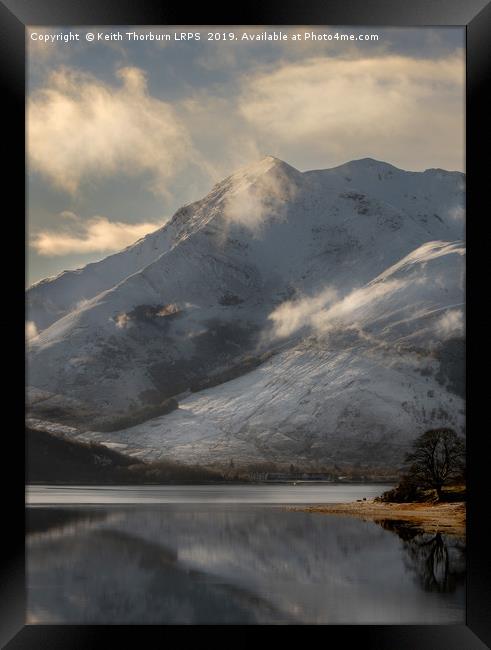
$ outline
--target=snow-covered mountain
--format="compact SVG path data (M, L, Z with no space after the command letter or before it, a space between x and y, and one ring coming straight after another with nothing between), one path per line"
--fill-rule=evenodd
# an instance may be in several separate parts
M232 457L237 460L356 460L367 457L395 461L410 439L429 426L444 422L460 430L463 426L463 218L465 179L462 173L437 170L410 173L368 158L330 169L303 173L270 156L219 182L205 198L178 210L168 224L125 250L102 261L37 284L28 290L28 317L41 333L29 342L30 416L75 426L89 438L125 445L128 451L146 458L171 457L187 462L219 462ZM169 397L177 397L179 409L144 422ZM141 413L137 426L122 429L125 419ZM116 422L119 430L102 434Z

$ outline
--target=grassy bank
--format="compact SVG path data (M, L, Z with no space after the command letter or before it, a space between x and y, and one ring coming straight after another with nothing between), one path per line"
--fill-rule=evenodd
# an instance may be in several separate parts
M405 522L413 524L424 532L433 533L439 532L452 535L465 536L466 507L464 501L437 503L425 502L403 503L391 503L371 500L346 503L315 505L291 509L316 513L352 516L379 523L384 521Z

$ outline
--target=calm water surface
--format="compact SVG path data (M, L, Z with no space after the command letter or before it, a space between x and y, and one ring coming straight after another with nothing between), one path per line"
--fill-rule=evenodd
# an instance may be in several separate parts
M82 486L28 486L26 490L26 500L28 504L125 504L162 503L226 503L291 504L338 503L377 496L392 486L380 485L300 483L293 485L215 485L195 486L191 485L179 486Z
M28 618L30 623L160 623L164 624L233 623L379 624L386 623L464 623L465 540L443 535L428 535L406 524L366 522L353 518L287 510L287 504L343 502L378 495L388 486L338 485L265 486L65 487L30 487L27 492L28 512L27 562Z

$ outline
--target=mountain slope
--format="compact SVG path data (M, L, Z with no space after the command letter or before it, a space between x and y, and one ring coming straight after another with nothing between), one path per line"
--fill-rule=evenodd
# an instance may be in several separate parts
M341 301L322 306L318 301L313 320L296 324L308 331L302 341L275 355L248 375L184 398L177 411L133 428L111 434L93 434L93 439L123 443L127 451L149 459L168 457L187 462L226 462L231 458L252 461L263 459L285 462L295 458L296 462L329 464L348 462L398 463L411 438L433 425L451 426L460 431L464 428L464 403L462 387L455 383L455 376L463 376L463 365L455 370L449 362L449 355L454 357L454 363L463 364L461 288L464 248L456 244L435 243L423 246L370 283ZM442 279L448 291L441 292Z
M462 318L457 311L462 300L462 247L456 243L463 235L464 175L438 170L407 172L367 158L332 169L302 173L279 160L269 157L219 182L205 198L179 210L167 225L128 249L93 266L91 274L103 276L108 287L98 293L95 284L83 288L86 269L78 275L78 290L85 301L55 320L30 343L28 371L31 415L91 429L106 428L107 421L177 396L181 406L177 411L121 434L135 452L142 446L155 458L161 449L181 460L203 453L210 459L232 435L231 449L216 453L216 457L235 452L250 457L318 453L310 438L330 457L324 439L338 436L340 450L357 447L363 429L380 447L390 422L401 418L398 436L405 441L432 418L403 413L400 404L418 402L417 411L442 408L457 427L462 423L458 412L462 407L435 378L425 397L416 355L436 355L452 327L458 331ZM330 407L331 418L320 417L318 432L309 431L316 415L295 386L319 381L327 404L333 387L350 375L371 377L382 397L363 402L362 384L340 391L356 404L357 416L349 417ZM45 312L75 279L63 275L44 284L42 299L37 285L31 290ZM410 348L412 357L396 370L391 355L400 345ZM444 348L445 363L453 367L452 387L459 383L459 362ZM253 391L263 378L279 398L278 412L264 384L264 398ZM218 397L239 386L246 414L237 397ZM228 382L188 398L189 392ZM201 405L214 394L205 418ZM386 404L373 415L368 407L380 402ZM224 426L222 421L237 416L237 425ZM399 383L412 385L399 392L390 390ZM282 385L276 378L286 373L290 379ZM294 410L282 415L283 401ZM194 441L205 436L210 441L196 446ZM438 375L441 362L436 359L434 373ZM353 319L362 324L357 331L352 326ZM33 321L37 312L31 308L28 317ZM148 426L159 435L148 437ZM459 357L459 343L452 344ZM319 438L321 427L329 430ZM255 421L248 409L258 413Z
M71 311L75 310L87 300L110 288L125 278L145 267L166 249L172 240L172 228L160 229L148 235L125 249L98 262L88 264L81 269L65 271L53 278L44 279L31 286L27 291L27 307L29 318L36 326L38 332L42 331Z

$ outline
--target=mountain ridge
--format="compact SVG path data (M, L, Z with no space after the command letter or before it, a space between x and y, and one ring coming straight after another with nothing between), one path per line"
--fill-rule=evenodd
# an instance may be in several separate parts
M174 234L172 230L193 205L200 204L201 199L190 203L178 209L164 225L117 253L111 254L99 261L90 263L78 269L63 271L55 276L40 280L29 287L26 291L29 311L37 331L41 331L75 307L77 303L91 298L132 274L139 271L161 254L167 239L171 239ZM438 170L426 170L422 172L407 172L387 163L368 158L351 161L329 169L300 172L280 159L269 155L257 162L245 167L215 184L210 193L226 184L235 177L242 175L249 170L259 170L269 163L270 165L290 170L299 175L306 177L333 172L338 173L343 170L348 171L352 166L356 168L365 163L406 174L419 175ZM61 305L48 305L52 309L52 313L39 313L39 303L47 300L43 295L47 288L51 289L54 283L61 285L68 283L69 287L62 294ZM114 270L109 262L124 261L123 268ZM456 175L464 179L465 174L458 172L445 172L448 175ZM65 298L65 293L69 293L69 298ZM76 286L81 284L80 289Z

